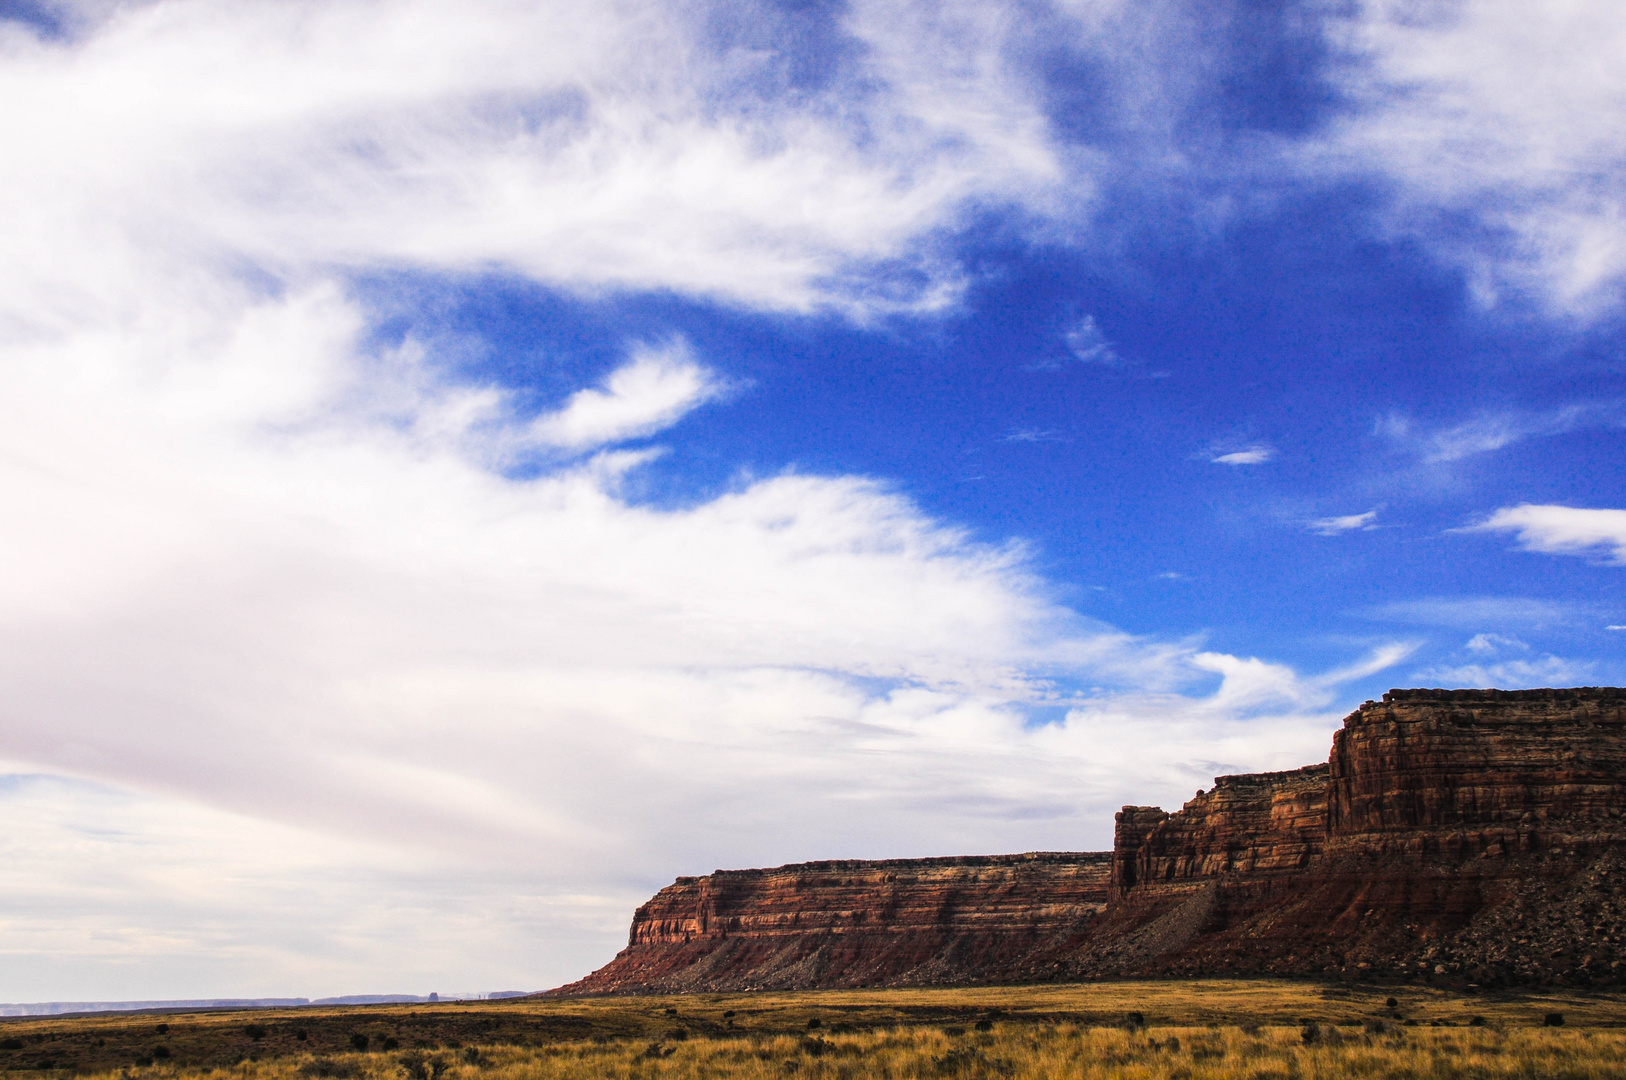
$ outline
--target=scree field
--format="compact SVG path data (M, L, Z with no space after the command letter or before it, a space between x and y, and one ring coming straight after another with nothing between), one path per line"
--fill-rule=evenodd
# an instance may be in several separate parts
M1626 1077L1626 995L1611 993L1466 993L1411 987L1336 987L1280 981L1209 980L995 988L786 993L450 1003L423 1005L91 1015L0 1020L0 1069L44 1076L68 1073L157 1080L543 1080L604 1077L649 1080L725 1077L827 1080L960 1077L1117 1078L1188 1080L1309 1080L1344 1077L1500 1080Z

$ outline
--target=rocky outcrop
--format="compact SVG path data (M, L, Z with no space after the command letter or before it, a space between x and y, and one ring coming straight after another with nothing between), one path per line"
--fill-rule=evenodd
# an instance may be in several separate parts
M636 911L627 946L609 965L554 993L669 992L985 982L1017 968L1039 951L1079 931L1108 901L1108 854L1031 853L1020 855L903 860L814 862L761 870L718 871L703 877L681 877Z
M1308 973L1480 981L1609 982L1626 978L1626 691L1609 687L1560 690L1395 690L1355 710L1336 734L1329 762L1293 771L1223 777L1172 814L1155 807L1126 807L1117 815L1113 853L811 864L681 879L637 912L628 949L605 968L561 993L1024 981L1137 974Z
M1327 841L1328 765L1316 765L1293 771L1218 777L1212 790L1199 794L1174 815L1164 814L1159 808L1125 807L1116 819L1114 861L1116 893L1119 897L1175 888L1183 890L1215 877L1293 872L1305 869L1320 855Z
M1111 887L1114 896L1120 896L1136 885L1140 878L1139 856L1149 837L1170 818L1169 813L1156 806L1126 806L1115 816L1114 847L1112 854Z

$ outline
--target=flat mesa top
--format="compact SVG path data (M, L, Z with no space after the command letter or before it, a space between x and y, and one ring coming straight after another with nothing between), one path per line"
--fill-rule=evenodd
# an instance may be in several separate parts
M1542 688L1515 690L1483 689L1392 689L1383 695L1382 702L1425 701L1460 702L1607 700L1626 698L1626 688L1595 686L1594 687ZM1367 702L1366 705L1374 705L1378 702Z
M1059 865L1088 865L1110 859L1110 852L1029 852L1017 854L956 856L868 860L854 859L824 860L788 864L767 868L739 869L718 869L706 877L760 876L782 873L820 872L846 872L967 867L994 867L1045 863ZM703 880L698 876L676 878L677 884L688 884Z

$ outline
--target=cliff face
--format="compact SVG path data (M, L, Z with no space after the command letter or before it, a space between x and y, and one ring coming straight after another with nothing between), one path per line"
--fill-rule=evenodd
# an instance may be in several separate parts
M1602 851L1620 836L1619 820L1626 803L1626 690L1586 688L1562 691L1390 691L1381 703L1365 703L1336 734L1331 756L1327 814L1334 852L1469 856L1552 850Z
M1022 855L905 860L815 862L764 870L718 871L708 876L680 878L635 912L628 945L608 966L555 993L662 992L932 984L986 981L1023 964L1030 956L1087 923L1108 901L1109 855L1103 854L1034 853Z
M1189 888L1203 880L1224 875L1281 873L1303 870L1321 853L1327 841L1327 797L1329 766L1319 765L1292 771L1218 777L1212 790L1200 794L1171 816L1157 808L1127 807L1117 817L1114 858L1116 896L1175 888Z
M1119 820L1114 857L1114 902L1085 939L1044 976L1080 977L1098 974L1240 972L1359 973L1497 980L1614 979L1620 974L1626 923L1610 870L1626 842L1626 692L1612 687L1511 692L1398 690L1359 707L1336 733L1329 763L1292 772L1227 777L1171 815L1148 807L1126 807Z
M1515 692L1398 690L1359 707L1336 734L1329 762L1288 772L1223 777L1173 814L1154 807L1126 807L1117 815L1113 853L802 865L680 879L637 912L628 948L607 967L559 993L983 982L1162 973L1312 972L1499 981L1610 981L1626 977L1626 692L1609 687Z

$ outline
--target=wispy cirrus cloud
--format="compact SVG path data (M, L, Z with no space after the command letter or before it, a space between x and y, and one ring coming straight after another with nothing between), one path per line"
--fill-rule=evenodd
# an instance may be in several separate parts
M1480 454L1490 453L1531 438L1549 437L1589 428L1626 426L1626 403L1612 400L1577 403L1545 411L1509 410L1482 413L1468 420L1443 427L1428 427L1402 414L1392 413L1380 419L1374 427L1375 433L1415 454L1426 464L1450 463Z
M1359 614L1372 619L1413 625L1449 627L1470 630L1486 630L1494 628L1545 628L1570 625L1585 621L1591 613L1575 603L1536 598L1493 596L1434 596L1387 603L1367 609Z
M1515 689L1584 685L1595 679L1597 664L1593 662L1569 660L1548 654L1530 659L1508 659L1490 663L1448 664L1418 670L1408 677L1415 683L1450 688L1482 688Z
M1018 443L1033 443L1065 441L1066 437L1060 432L1050 429L1028 428L1019 428L1007 433L1000 441Z
M1342 712L1328 709L1338 687L1401 664L1416 648L1411 642L1391 642L1373 649L1351 665L1316 676L1304 676L1286 666L1254 658L1202 652L1190 658L1193 666L1214 676L1219 682L1211 695L1199 701L1154 693L1126 693L1082 704L1069 712L1066 725L1042 733L1045 739L1060 744L1076 739L1102 748L1110 760L1124 762L1137 775L1143 802L1152 801L1168 807L1179 806L1194 787L1206 787L1214 776L1238 772L1243 759L1262 762L1262 768L1291 768L1325 758ZM1151 744L1136 735L1151 717L1158 717L1159 742Z
M1043 206L1053 185L1083 179L1051 146L1037 86L1001 59L1019 24L971 4L950 5L929 19L905 3L856 3L833 29L841 60L820 92L786 85L773 37L796 32L795 14L745 4L725 25L671 6L625 1L582 12L567 5L475 0L453 21L419 0L293 5L247 0L228 9L167 2L117 9L67 3L75 31L68 42L9 34L0 88L14 106L0 122L11 153L0 173L13 250L30 251L34 269L7 286L90 295L129 273L127 238L159 228L197 255L298 274L302 268L391 264L452 271L497 268L574 289L669 289L774 309L896 310L941 305L957 290L960 273L931 238L972 205ZM101 244L106 265L88 278L77 273L79 232ZM146 77L162 56L164 78ZM102 209L80 217L87 198Z

